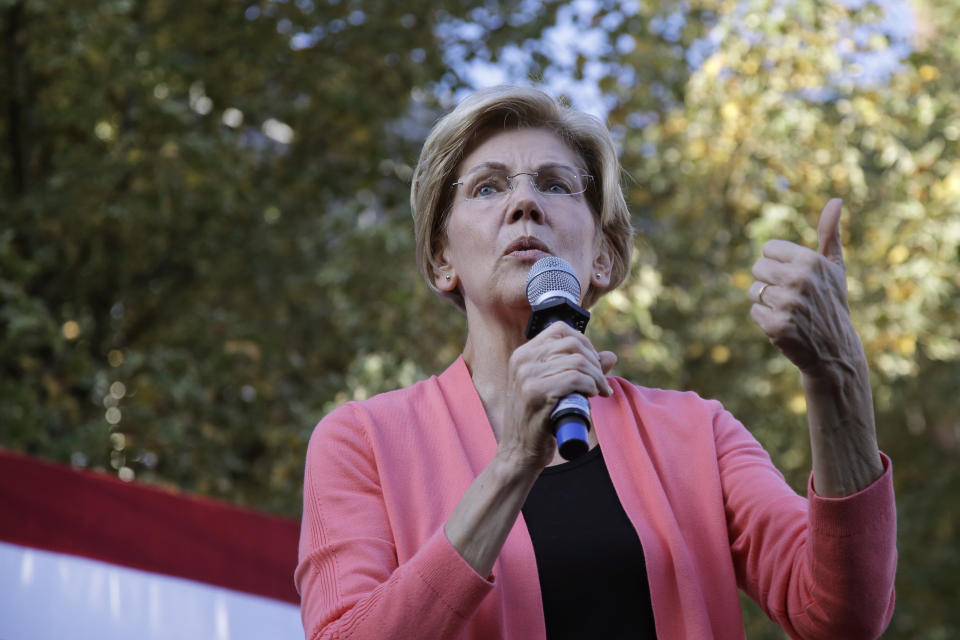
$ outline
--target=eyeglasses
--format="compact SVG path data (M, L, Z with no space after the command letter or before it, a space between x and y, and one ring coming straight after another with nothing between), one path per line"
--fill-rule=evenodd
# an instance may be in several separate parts
M537 172L520 172L509 175L506 170L498 167L483 167L452 183L452 187L463 186L466 201L495 201L504 197L515 189L518 176L527 176L535 190L542 195L554 197L566 197L579 195L586 191L593 176L581 173L576 169L562 165L553 165L540 168Z

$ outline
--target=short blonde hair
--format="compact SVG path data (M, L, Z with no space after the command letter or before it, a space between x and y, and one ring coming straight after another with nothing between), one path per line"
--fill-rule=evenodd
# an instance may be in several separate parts
M435 287L436 259L443 245L454 191L452 187L458 167L469 152L495 131L525 128L544 128L553 132L579 156L594 179L593 185L587 192L587 199L596 218L598 230L612 257L611 281L606 288L600 289L591 284L584 296L583 305L589 308L605 293L620 285L629 271L633 232L629 212L620 185L620 165L610 133L604 124L596 118L562 105L542 91L531 88L500 86L476 92L464 100L451 112L437 122L424 143L413 177L411 192L411 205L416 237L417 264L431 289L450 299L463 311L464 302L459 291L443 292Z

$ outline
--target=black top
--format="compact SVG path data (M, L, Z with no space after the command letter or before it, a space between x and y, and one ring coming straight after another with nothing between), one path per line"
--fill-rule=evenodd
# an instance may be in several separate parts
M594 638L615 639L620 638L643 639L656 637L642 545L616 494L598 445L576 460L545 468L530 491L522 511L535 551L544 609L547 636L548 640Z

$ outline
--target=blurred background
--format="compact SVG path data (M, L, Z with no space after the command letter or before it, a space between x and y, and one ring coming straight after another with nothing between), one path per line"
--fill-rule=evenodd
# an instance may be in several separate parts
M844 199L843 233L852 313L871 362L880 445L894 460L900 531L896 614L885 638L960 637L960 464L960 6L953 0L651 0L647 1L367 0L0 0L0 447L293 518L300 517L304 449L314 423L337 405L439 373L459 354L465 331L463 316L429 292L416 269L408 197L412 167L429 126L471 88L504 82L536 85L607 121L621 151L624 187L638 233L631 279L596 305L588 334L596 345L618 352L617 373L639 384L693 390L723 402L762 441L794 487L804 492L810 464L800 378L748 318L750 268L767 238L779 237L815 247L817 214L830 196ZM745 602L749 638L784 638L751 603Z

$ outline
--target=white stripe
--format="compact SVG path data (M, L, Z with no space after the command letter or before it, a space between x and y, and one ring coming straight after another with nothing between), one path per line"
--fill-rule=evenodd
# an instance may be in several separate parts
M46 640L55 638L78 640L300 640L303 636L298 606L292 604L181 578L176 578L88 559L0 542L0 640Z

